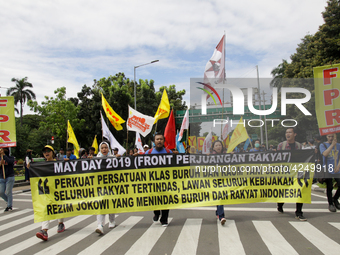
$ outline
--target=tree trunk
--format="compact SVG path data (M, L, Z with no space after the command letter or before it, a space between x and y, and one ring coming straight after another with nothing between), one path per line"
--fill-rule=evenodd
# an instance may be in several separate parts
M20 116L20 124L22 127L22 117L23 111L22 100L20 100L20 109L21 107Z

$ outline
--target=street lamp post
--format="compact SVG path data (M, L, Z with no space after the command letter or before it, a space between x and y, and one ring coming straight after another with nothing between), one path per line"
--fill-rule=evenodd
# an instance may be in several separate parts
M143 64L136 66L134 66L134 106L135 110L137 110L136 105L136 68L147 65L154 63L159 62L159 60L155 60L153 61L152 61L148 63Z

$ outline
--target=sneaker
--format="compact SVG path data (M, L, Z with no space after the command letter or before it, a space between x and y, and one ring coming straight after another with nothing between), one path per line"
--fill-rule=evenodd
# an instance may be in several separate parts
M222 218L221 221L220 221L222 226L225 224L226 220L225 218Z
M154 215L153 220L153 222L158 222L159 218L159 215Z
M115 221L111 222L109 222L109 227L110 229L115 228L116 224L115 225Z
M5 207L7 208L3 211L5 212L9 212L13 210L12 207Z
M37 237L45 241L49 240L48 239L48 235L46 230L39 230L41 231L36 233L36 237Z
M334 199L333 197L333 203L337 210L338 208L340 211L340 205L338 201L338 199Z
M100 235L103 235L104 234L103 227L102 225L98 225L96 230L94 231Z
M65 231L65 225L63 223L59 223L58 226L57 232L60 233Z
M334 205L329 205L329 211L332 212L336 212L336 209Z
M161 223L163 227L167 227L168 225L168 223L166 222L162 223Z
M296 215L296 219L300 220L301 221L307 221L307 219L302 215Z
M282 206L278 206L277 209L279 213L284 213L283 208Z

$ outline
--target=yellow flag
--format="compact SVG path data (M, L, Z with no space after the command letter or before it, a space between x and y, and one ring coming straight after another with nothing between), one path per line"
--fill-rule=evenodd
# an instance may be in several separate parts
M242 142L247 140L249 137L245 127L244 128L242 117L241 117L240 121L234 131L231 137L227 152L228 153L232 152L236 146Z
M226 139L224 140L226 148L227 147L229 147L230 140L230 136L228 135Z
M154 124L160 119L167 118L169 116L170 110L170 106L166 89L164 89L163 92L162 98L156 113L154 117L156 119L154 123Z
M98 144L96 136L98 135L95 135L95 137L93 141L92 146L93 147L95 148L95 154L98 154Z
M125 122L111 107L106 100L102 93L102 105L105 113L110 122L114 127L117 131L121 130L123 129L121 125L121 124Z
M68 138L67 142L73 144L74 146L74 154L78 159L79 157L79 150L80 148L73 130L71 125L69 121L68 122L67 132L68 134Z

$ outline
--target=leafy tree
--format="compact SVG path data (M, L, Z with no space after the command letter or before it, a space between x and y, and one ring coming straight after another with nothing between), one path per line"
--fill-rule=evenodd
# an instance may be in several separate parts
M55 146L60 147L65 147L62 145L66 144L67 125L67 121L69 120L77 137L77 133L76 131L81 129L85 121L77 118L77 114L79 110L71 101L66 99L66 87L57 88L54 92L56 98L45 96L45 100L40 105L35 101L29 101L28 104L34 112L38 112L42 116L44 117L44 121L39 122L39 129L48 131L55 136Z
M102 135L100 117L101 110L111 132L115 137L126 149L134 146L135 138L135 132L129 132L127 136L126 124L123 124L123 131L116 131L108 121L102 109L101 98L101 92L110 105L118 115L120 115L124 120L128 120L128 105L134 108L134 86L133 81L125 77L124 73L117 73L116 75L102 78L98 80L94 80L94 84L90 87L86 85L83 86L81 92L78 93L78 101L75 99L71 99L79 108L77 118L86 120L84 126L76 133L84 144L91 145L95 134L99 139ZM160 102L164 88L166 89L171 107L175 110L181 110L186 108L185 103L181 102L186 90L177 91L175 85L170 85L169 87L163 86L156 93L153 80L142 80L140 79L136 85L137 105L137 111L150 116L154 116ZM168 119L162 119L157 122L157 131L164 131ZM152 138L153 132L146 137L142 139L144 143L148 143Z
M19 126L20 118L16 118L16 133L17 147L11 148L11 154L18 159L24 159L27 149L33 150L32 157L41 157L41 149L50 141L52 134L47 130L39 129L39 123L44 121L44 117L37 115L24 115L22 120L23 124Z
M311 100L304 105L309 112L313 113L315 110L315 96L313 78L313 67L340 63L340 5L339 0L331 0L327 2L325 10L322 14L325 22L313 36L309 34L304 37L296 50L296 52L290 56L291 63L289 63L285 60L271 71L274 78L271 85L280 88L283 86L288 87L302 87L308 89L311 93ZM286 119L292 118L298 121L299 132L299 140L306 140L306 136L310 136L314 133L318 133L318 128L316 116L306 116L298 109L292 105L287 106L287 112ZM298 94L289 95L292 98L302 97ZM299 78L306 78L303 80ZM297 78L299 79L292 79L291 78ZM284 78L290 78L289 80Z
M11 81L16 83L16 86L14 87L9 88L7 92L7 96L13 96L15 105L19 102L20 104L20 123L22 126L23 109L23 105L26 101L31 100L36 98L35 94L32 90L28 89L24 89L28 87L33 89L33 85L29 82L27 81L27 77L20 79L14 78L13 77Z

